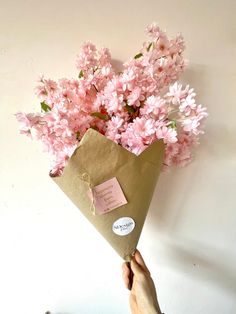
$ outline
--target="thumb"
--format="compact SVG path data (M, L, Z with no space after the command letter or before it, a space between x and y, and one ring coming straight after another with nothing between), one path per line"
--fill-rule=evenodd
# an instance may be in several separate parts
M134 257L136 261L142 269L142 270L148 274L150 274L150 272L145 263L143 258L141 254L137 249L134 255Z
M137 276L137 277L143 274L144 273L142 268L136 261L134 257L131 259L130 266L131 264L131 269L135 276Z

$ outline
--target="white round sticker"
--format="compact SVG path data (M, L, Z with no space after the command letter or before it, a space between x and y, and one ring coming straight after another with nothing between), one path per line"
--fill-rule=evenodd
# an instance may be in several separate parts
M133 219L129 217L123 217L121 218L120 218L113 223L112 229L114 233L118 235L123 236L127 235L132 232L135 227L135 223Z

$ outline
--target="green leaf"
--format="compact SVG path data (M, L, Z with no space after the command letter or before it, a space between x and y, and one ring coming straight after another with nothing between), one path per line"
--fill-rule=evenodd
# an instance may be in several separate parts
M82 70L80 70L79 74L79 78L85 77L84 76L84 74Z
M45 112L51 111L51 107L48 105L44 102L44 101L40 103L41 105L41 109Z
M129 113L135 113L135 111L134 107L130 106L126 104L125 108L128 112Z
M169 126L170 127L174 129L177 127L176 120L171 120Z
M80 131L77 131L76 134L76 139L79 139L80 135Z
M107 114L103 114L99 112L95 112L91 113L91 116L101 119L107 121L109 120L109 116Z
M151 42L148 47L147 50L149 52L151 48L151 47L153 44L153 42Z
M134 59L137 59L143 56L143 54L141 53L137 53L139 54L135 55Z

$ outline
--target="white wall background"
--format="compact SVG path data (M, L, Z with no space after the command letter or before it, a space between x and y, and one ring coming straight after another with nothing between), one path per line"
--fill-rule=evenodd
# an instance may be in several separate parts
M235 144L236 120L235 92L236 74L236 2L232 0L167 1L124 1L92 0L42 1L24 0L0 1L0 169L0 314L43 314L49 309L54 314L121 314L129 313L128 296L121 278L121 260L53 182L48 176L48 162L39 145L18 134L18 126L13 115L18 110L29 112L38 109L38 102L33 92L37 75L43 73L53 79L76 76L74 61L82 42L89 39L99 46L107 46L111 50L113 57L123 61L136 53L145 38L144 29L148 23L155 21L171 35L181 31L186 39L187 47L186 55L190 60L190 67L182 79L195 87L199 102L207 106L210 114L202 144L196 152L196 159L186 168L161 175L139 245L156 282L161 308L167 314L236 314L236 148Z

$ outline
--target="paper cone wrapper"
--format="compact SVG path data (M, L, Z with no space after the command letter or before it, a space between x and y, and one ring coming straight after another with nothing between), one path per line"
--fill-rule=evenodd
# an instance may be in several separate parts
M128 261L136 248L144 223L164 158L164 144L162 140L158 140L151 145L141 154L137 156L104 136L93 129L89 129L84 135L75 151L69 160L61 176L52 178L63 191L110 244L123 259ZM88 191L94 187L114 177L117 179L128 203L102 215L94 215L94 204L88 195ZM124 217L129 217L135 222L134 230L126 235L119 235L113 232L113 225L118 219Z

